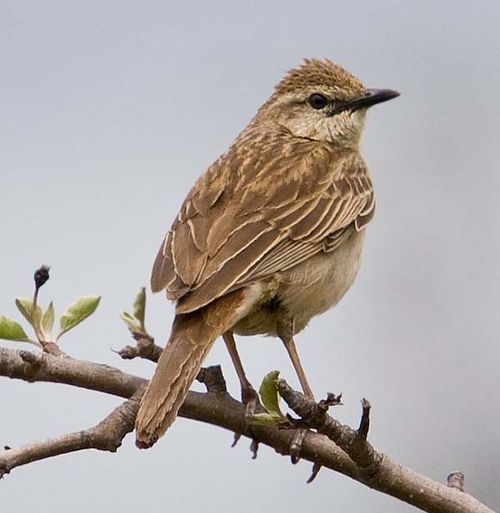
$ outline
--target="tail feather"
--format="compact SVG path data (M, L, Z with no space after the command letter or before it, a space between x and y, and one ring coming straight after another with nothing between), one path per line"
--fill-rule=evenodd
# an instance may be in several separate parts
M142 399L136 421L136 443L139 448L151 447L166 431L173 423L192 383L196 377L206 356L216 339L232 326L241 312L241 308L245 306L245 292L240 290L232 293L190 314L177 315L174 321L170 338L160 358L154 375Z
M141 404L136 423L137 435L137 442L143 446L149 446L155 443L158 438L164 434L174 421L190 386L199 371L203 360L215 340L211 340L204 344L193 344L180 337L176 332L175 337L171 338L160 359L153 379L148 387Z

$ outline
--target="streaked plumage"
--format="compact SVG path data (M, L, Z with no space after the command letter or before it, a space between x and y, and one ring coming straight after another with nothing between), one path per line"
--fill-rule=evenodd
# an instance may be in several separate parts
M176 310L178 314L196 310L229 291L279 271L283 271L322 251L331 251L337 246L333 242L338 236L337 232L357 222L356 229L361 229L373 213L374 207L372 184L365 164L356 153L339 152L329 144L306 140L298 140L287 132L274 135L258 160L254 158L262 144L257 137L250 145L244 138L235 142L236 147L249 149L248 154L239 159L231 150L217 161L196 185L188 196L158 255L153 272L153 291L166 289L169 298L178 300ZM227 176L217 196L209 187L214 177ZM286 157L277 158L284 149ZM274 184L269 188L269 179ZM239 172L231 173L236 168Z
M306 60L302 66L290 72L277 86L274 93L232 145L199 179L187 197L160 249L153 268L151 283L153 291L166 290L169 299L176 301L176 318L170 339L151 384L143 399L137 422L138 439L143 446L152 444L173 421L189 387L215 338L228 330L243 334L263 333L280 336L284 322L292 326L290 337L302 329L312 317L336 304L354 280L359 265L364 228L373 216L375 207L373 188L369 173L358 149L367 106L396 96L392 91L382 91L387 97L377 97L352 75L330 61ZM312 106L311 95L320 95L329 102L323 106ZM198 341L186 341L188 330L197 333ZM217 317L214 329L204 329Z

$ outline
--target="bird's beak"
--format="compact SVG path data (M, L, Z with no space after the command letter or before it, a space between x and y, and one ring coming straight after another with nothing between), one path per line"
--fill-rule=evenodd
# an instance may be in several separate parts
M364 95L349 101L337 105L328 113L328 117L346 110L353 112L362 108L367 108L379 103L381 103L397 97L401 94L396 91L388 89L368 89Z

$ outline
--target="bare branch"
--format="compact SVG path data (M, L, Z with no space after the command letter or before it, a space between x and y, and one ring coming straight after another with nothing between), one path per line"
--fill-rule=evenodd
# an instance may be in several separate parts
M36 461L59 455L82 450L91 449L114 452L119 448L125 435L133 430L136 416L140 401L141 394L139 390L133 396L118 407L102 421L98 424L88 429L68 434L52 439L30 444L0 452L0 478L15 468Z
M305 432L299 448L300 452L297 456L315 463L315 470L323 466L339 472L373 488L393 496L431 513L494 513L471 496L456 489L442 485L399 465L388 457L374 451L370 457L369 445L363 437L367 427L368 417L361 424L360 429L336 433L336 429L343 426L329 417L323 408L321 415L328 420L324 426L334 426L329 434L336 442L324 435L309 431ZM109 366L62 356L0 348L0 375L23 380L62 383L127 398L132 397L136 392L140 394L147 381ZM224 390L202 393L190 392L180 411L181 416L219 426L271 447L281 454L289 456L296 436L296 429L284 430L274 426L261 426L249 423L245 415L245 407ZM38 458L69 452L60 448L72 446L59 439L55 441L42 442L37 449L39 455L44 454ZM350 458L337 444L347 432L344 445L354 436L355 449ZM113 446L113 440L101 438L99 442L94 441L92 447L98 445L107 449ZM306 398L302 405L311 412L319 406ZM25 460L17 463L15 467L33 461L25 456ZM23 451L19 448L6 451L2 457L15 451ZM292 409L302 416L300 409L296 404ZM371 470L370 462L377 462L375 470ZM132 405L128 402L121 406L126 408ZM129 423L124 429L131 430ZM77 434L65 436L73 438Z
M30 382L40 381L66 384L119 396L125 398L131 397L138 388L147 384L147 380L123 372L111 366L78 360L70 357L60 357L45 353L36 353L24 350L17 351L4 348L0 348L0 375Z
M398 498L423 510L432 513L493 513L493 511L468 494L459 489L441 484L400 465L384 454L377 452L366 439L368 432L370 404L364 399L362 403L363 412L359 429L355 430L337 421L326 413L331 400L322 401L318 404L290 387L285 380L279 379L277 390L293 411L301 417L300 422L327 436L346 452L358 466L360 474L356 479L370 487Z
M117 352L121 357L123 359L130 360L138 357L149 360L156 363L161 355L163 348L155 344L154 339L150 336L144 336L143 334L139 334L136 339L136 346L127 346Z
M328 408L333 404L339 404L340 398L331 394L324 400L318 403L293 389L281 378L278 382L278 391L290 408L301 417L300 424L315 429L320 433L326 435L348 454L351 459L356 463L365 480L369 480L378 473L383 458L382 454L377 453L367 440L370 406L367 400L363 400L363 412L359 429L355 430L348 426L342 424L327 414Z
M56 357L51 355L0 348L0 375L32 382L36 381L62 383L127 398L147 385L147 380L123 372L113 367L87 361L83 361L68 357ZM294 430L283 431L272 427L258 427L249 424L245 416L245 407L225 392L210 392L204 393L190 392L180 411L180 416L212 424L241 434L271 447L281 454L287 455L294 435ZM327 467L354 478L359 472L347 455L326 438L317 436L317 440L306 441L303 446L301 457L313 462L317 460Z
M227 389L225 380L220 366L217 365L206 368L202 368L197 376L196 380L205 385L208 392L220 392L227 393Z

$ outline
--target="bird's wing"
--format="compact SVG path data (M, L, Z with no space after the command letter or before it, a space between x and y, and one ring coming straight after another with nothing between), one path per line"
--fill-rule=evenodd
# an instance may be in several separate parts
M321 251L328 251L338 246L347 228L354 224L359 231L373 216L374 205L372 185L366 166L357 153L345 155L334 152L330 146L312 141L305 141L288 149L281 144L276 149L266 148L255 159L244 158L235 150L223 156L202 176L186 199L177 218L165 239L154 264L151 283L154 292L166 288L169 299L178 300L177 313L185 313L198 309L229 291L245 284L296 265Z

